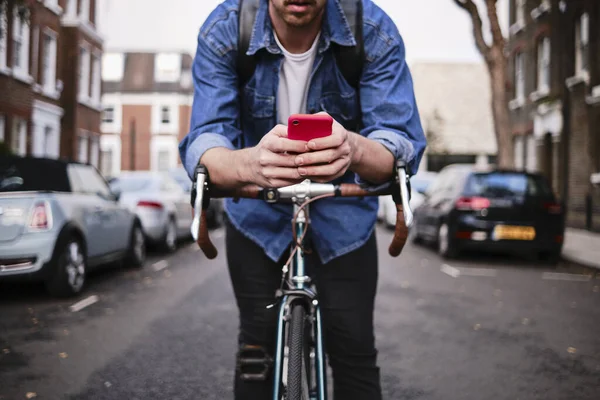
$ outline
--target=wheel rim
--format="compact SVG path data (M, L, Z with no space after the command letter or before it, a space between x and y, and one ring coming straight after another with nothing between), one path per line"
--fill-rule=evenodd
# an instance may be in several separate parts
M173 221L170 221L168 228L166 239L166 243L169 248L173 248L175 246L176 238L176 234L175 225Z
M75 291L79 291L83 286L85 279L85 261L79 243L75 242L71 242L66 249L65 260L65 268L67 275L69 286Z
M442 254L446 253L448 249L448 228L447 224L443 224L440 226L438 238L439 242L439 249Z
M145 253L145 243L142 231L139 227L136 227L134 233L134 249L133 247L135 257L138 261L142 261L144 259Z

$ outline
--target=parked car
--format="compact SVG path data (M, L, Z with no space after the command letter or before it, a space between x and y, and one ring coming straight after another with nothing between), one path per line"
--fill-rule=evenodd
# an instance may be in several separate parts
M424 199L424 194L430 183L433 182L437 174L436 172L426 171L420 171L414 176L410 178L411 190L410 206L413 211L421 205ZM392 228L396 225L397 211L396 206L393 200L392 196L379 196L379 202L378 219L384 221L386 226Z
M553 263L559 260L562 249L565 225L564 220L564 208L558 202L547 181L542 175L518 171L496 169L480 170L472 165L453 165L444 168L426 193L424 203L415 211L414 240L418 241L425 240L436 243L439 253L446 258L456 256L463 249L495 250L533 254Z
M211 198L207 212L207 226L210 228L218 228L223 224L224 210L223 203L223 199L217 198ZM169 171L170 175L175 179L190 197L192 186L192 182L186 171L182 166Z
M175 180L167 172L135 171L123 172L109 183L112 191L119 194L119 202L137 215L141 223L146 240L151 244L159 245L165 251L172 252L176 250L178 240L191 237L190 229L193 217L189 196Z
M123 260L130 266L142 266L146 258L145 244L140 221L133 213L119 205L104 179L93 166L70 162L42 158L9 156L0 157L0 280L19 279L44 281L47 289L52 295L63 296L75 295L83 291L88 271L112 261Z

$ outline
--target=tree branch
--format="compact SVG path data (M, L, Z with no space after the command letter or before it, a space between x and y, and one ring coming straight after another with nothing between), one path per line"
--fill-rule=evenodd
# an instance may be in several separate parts
M499 21L497 10L497 0L486 0L487 10L487 14L489 19L490 25L490 29L492 34L493 42L493 46L497 46L501 49L504 49L505 43L505 39L502 32Z
M490 51L490 47L486 43L483 34L482 22L477 5L471 0L454 0L455 3L461 8L468 12L471 17L473 24L473 28L474 36L476 44L478 50L484 57L487 61ZM489 2L491 0L485 0Z

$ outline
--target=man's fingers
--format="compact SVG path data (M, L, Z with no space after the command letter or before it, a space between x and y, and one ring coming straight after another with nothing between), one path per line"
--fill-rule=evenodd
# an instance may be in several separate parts
M287 137L287 126L280 124L277 125L269 132L279 137Z
M318 150L322 150L326 149L339 147L343 144L347 137L347 133L343 127L336 127L334 123L334 128L332 134L329 136L310 140L307 145L311 151Z
M284 137L272 137L274 138L266 142L266 148L271 151L277 153L282 153L286 152L291 153L302 153L306 151L306 141L291 140Z
M308 177L320 177L337 175L341 171L347 166L348 162L347 157L339 158L331 163L326 165L317 166L313 166L299 167L298 170L301 176Z
M333 149L329 149L311 152L309 152L296 156L295 161L296 165L301 166L307 166L317 164L327 164L332 162L339 158L343 155L340 147Z
M267 167L262 170L262 174L266 179L271 180L301 180L302 178L297 168L273 167Z
M262 167L296 167L296 155L288 155L281 153L274 153L270 151L262 151L261 153L259 162Z

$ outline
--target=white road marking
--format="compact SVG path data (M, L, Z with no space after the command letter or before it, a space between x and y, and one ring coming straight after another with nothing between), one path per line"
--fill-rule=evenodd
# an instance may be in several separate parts
M443 264L440 271L454 278L456 278L459 276L460 276L461 271L456 268L450 266L446 264Z
M99 300L98 296L94 295L92 295L87 298L80 301L70 306L70 310L73 312L77 312L99 301Z
M585 282L590 281L591 277L590 276L574 274L544 272L541 279L547 280L551 280L572 281L576 281Z
M161 260L153 264L153 269L158 272L168 267L169 265L168 261L164 260Z
M490 277L496 277L498 272L494 269L480 268L463 268L461 269L460 270L460 275L469 276Z

